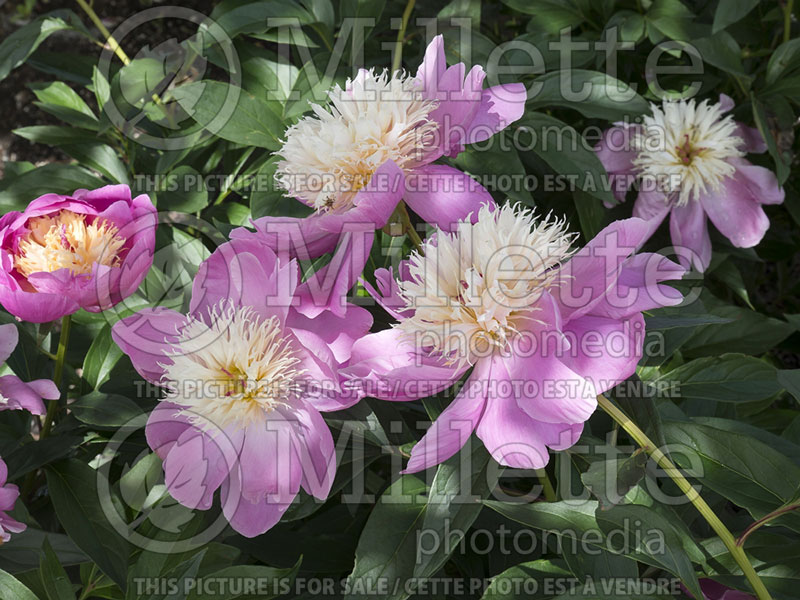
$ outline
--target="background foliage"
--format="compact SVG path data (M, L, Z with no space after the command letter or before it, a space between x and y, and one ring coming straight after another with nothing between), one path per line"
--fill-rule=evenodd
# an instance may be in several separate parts
M145 189L162 213L155 264L140 291L118 315L75 314L67 364L70 407L49 439L34 440L27 413L0 412L0 454L9 465L9 479L25 486L14 515L30 525L0 549L0 597L10 600L34 598L201 598L200 594L136 593L135 579L140 577L255 576L287 581L297 576L346 578L359 598L358 585L378 576L403 581L430 577L495 578L487 590L472 590L471 597L504 598L502 578L676 576L697 593L698 577L712 576L730 586L748 589L729 554L690 505L668 506L653 499L643 459L603 413L591 417L579 446L558 454L548 468L556 501L523 504L497 499L491 484L508 495L525 495L537 481L531 473L497 472L479 443L472 446L473 473L462 473L457 457L438 467L434 477L398 476L400 459L424 431L415 424L432 418L447 404L446 396L403 405L366 401L344 414L328 415L334 431L353 418L363 425L343 448L335 494L323 505L303 496L279 525L259 538L245 539L226 529L202 547L162 554L137 547L106 522L100 498L111 499L144 534L169 542L208 527L215 514L188 512L165 495L158 458L147 449L142 430L134 431L111 456L106 446L122 425L150 410L156 402L110 337L110 321L148 305L185 306L193 273L231 228L266 214L302 215L300 204L262 186L254 191L238 182L185 191ZM800 489L800 332L800 182L793 171L800 90L800 44L791 2L640 0L430 1L416 6L403 41L403 64L414 71L426 44L425 29L414 17L433 18L445 38L449 63L486 64L495 46L515 40L535 44L546 60L544 71L530 72L530 60L522 50L505 52L501 64L520 68L501 80L543 83L542 92L530 100L520 125L540 133L534 146L520 151L511 143L466 151L454 164L479 176L576 176L576 190L490 189L499 202L508 197L566 217L586 240L612 220L630 215L631 202L605 210L610 193L593 185L604 170L589 148L557 151L554 136L579 136L618 120L640 116L657 97L648 85L648 57L659 42L676 41L660 65L688 65L687 43L700 51L702 74L658 76L669 93L683 93L691 81L701 81L699 97L732 96L737 119L760 128L770 152L755 159L775 170L786 189L785 205L766 207L772 226L759 247L742 251L715 235L713 263L704 277L684 285L701 288L699 300L688 307L655 311L647 317L650 335L664 340L664 350L644 357L638 377L680 393L618 396L617 401L657 442L686 445L672 456L682 467L701 465L703 496L737 535L772 511L797 505ZM368 66L390 68L397 26L407 3L389 0L226 1L198 6L232 38L240 64L241 92L235 112L214 136L202 130L225 105L229 82L224 57L202 27L172 20L153 26L123 43L131 64L113 60L106 75L98 66L102 36L75 4L51 2L11 2L1 7L5 35L0 46L0 92L5 126L17 127L4 141L5 162L0 187L0 211L19 210L40 194L121 182L142 189L148 175L253 176L269 182L284 129L307 111L312 94L350 77L361 59L341 25L347 16L372 17L376 23L365 32L363 58ZM749 535L745 548L775 598L796 598L800 575L800 513L789 512ZM606 76L606 54L592 49L572 53L574 89L589 80L597 92L583 102L564 102L557 85L563 64L548 46L567 27L574 41L595 43L613 26L632 48L620 52L614 81ZM643 542L620 554L600 535L597 554L558 552L552 532L609 531L626 520L663 531L670 552L653 554ZM24 378L50 377L57 336L52 325L19 324L21 343L5 367ZM159 139L194 135L187 149L149 149L115 126L109 107L138 118L137 127ZM482 529L495 535L492 551L485 540L417 555L420 531L446 532L460 530L469 542ZM497 533L502 525L513 533L527 527L539 537L532 553L501 552ZM288 61L278 53L279 30L267 27L267 18L290 16L300 23ZM408 240L381 235L369 267L383 266L410 248ZM145 6L97 2L94 8L111 28ZM355 476L374 498L407 496L409 503L343 503ZM452 501L463 478L473 480L481 501L466 504ZM620 81L639 92L625 104L613 101ZM364 471L349 469L358 440L363 441ZM621 472L619 491L606 489L606 471ZM111 487L99 491L96 471L105 464ZM372 597L405 598L413 588L401 587ZM654 250L670 245L664 230L647 244ZM465 38L450 18L469 18ZM323 75L341 40L342 59ZM209 62L189 60L198 43ZM562 499L582 492L588 501L575 505ZM608 439L616 442L618 455L607 455ZM671 483L660 482L663 491L676 495ZM448 598L446 591L416 597ZM180 64L177 76L164 65ZM174 35L177 45L160 44Z

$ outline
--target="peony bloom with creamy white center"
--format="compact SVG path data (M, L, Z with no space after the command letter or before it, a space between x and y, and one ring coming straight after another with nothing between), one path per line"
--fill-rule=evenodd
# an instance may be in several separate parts
M596 406L596 396L632 375L643 351L643 310L680 303L681 294L659 282L681 277L685 269L657 254L632 254L647 233L647 223L636 218L613 223L582 249L577 250L564 222L553 218L539 218L530 210L508 205L496 210L482 207L474 223L466 218L453 233L439 231L402 265L397 280L385 269L375 273L380 293L365 283L366 287L398 321L394 328L367 335L355 343L346 375L361 393L387 400L412 400L434 394L451 386L471 370L462 388L413 450L406 472L415 472L433 466L455 454L474 430L496 460L507 466L538 469L548 462L548 448L563 449L573 445Z
M334 249L342 231L360 225L372 231L386 225L401 199L423 220L446 230L493 198L477 181L457 169L432 162L445 155L456 156L468 144L486 140L522 116L527 94L523 84L498 85L483 89L486 72L477 64L468 73L463 63L447 67L442 36L437 36L427 47L424 58L415 75L363 69L342 88L338 85L329 91L328 106L311 105L314 111L287 130L276 172L276 180L281 189L315 211L307 218L264 217L255 221L256 228L264 233L275 250L290 238L295 246L301 244L312 259Z
M145 194L131 199L131 192L127 185L111 185L92 191L78 190L71 196L47 194L31 202L23 212L9 212L0 219L0 302L6 310L23 320L33 322L48 322L83 309L93 312L107 310L134 292L143 280L152 264L155 243L156 215L155 207Z
M9 541L12 533L20 533L26 529L26 525L9 516L6 512L13 509L16 502L19 496L19 488L14 484L7 483L8 471L6 463L0 458L0 544Z
M752 247L760 242L770 224L761 205L782 203L784 195L774 174L767 169L753 165L743 158L747 152L765 152L766 146L758 130L737 123L728 113L733 107L732 99L723 95L718 103L690 100L664 101L661 107L652 104L651 114L644 117L641 125L618 124L607 131L595 150L610 176L618 199L622 200L633 183L638 181L639 193L632 214L648 221L654 233L667 214L671 213L670 228L673 244L691 251L691 257L681 257L687 265L690 260L699 271L704 271L711 259L711 245L705 216L737 247Z
M44 415L46 410L42 399L58 399L60 395L58 388L52 380L42 379L25 382L15 375L2 375L0 379L0 411L7 410L26 410L35 415ZM19 333L15 324L0 325L0 364L4 364L16 347L19 339Z
M250 537L263 533L278 521L302 487L320 500L327 498L336 469L333 438L319 411L342 410L359 399L342 391L337 370L348 362L353 342L368 331L373 321L367 310L346 304L337 315L308 301L314 277L300 284L297 261L282 261L255 236L223 244L202 265L194 282L188 315L162 308L143 310L114 324L113 339L129 356L140 375L166 389L166 397L150 415L146 431L148 443L162 459L167 488L176 500L191 508L209 509L219 488L223 513L235 530Z

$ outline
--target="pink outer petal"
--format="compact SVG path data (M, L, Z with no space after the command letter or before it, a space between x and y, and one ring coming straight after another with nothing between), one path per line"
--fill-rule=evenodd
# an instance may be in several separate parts
M343 317L347 311L348 304L346 300L347 294L363 271L368 260L374 238L374 230L354 231L343 232L337 250L329 263L318 269L306 281L299 285L297 291L298 303L295 310L310 318L329 312L338 317Z
M522 117L527 99L527 91L524 85L520 83L492 86L482 91L480 104L475 115L467 129L466 140L468 144L484 141Z
M690 261L699 272L704 272L710 263L712 251L707 226L705 213L700 203L695 201L690 201L686 205L673 207L670 220L670 229L672 242L679 254L679 259L682 265L689 266Z
M612 127L604 132L602 138L594 148L596 154L606 170L609 174L628 175L634 173L633 161L638 153L633 149L632 136L642 128L638 125L627 125L621 124ZM631 184L632 178L626 179Z
M642 355L645 330L644 320L641 314L637 314L623 321L606 317L584 316L567 324L563 332L571 339L572 345L570 353L561 359L570 369L592 382L595 394L603 393L625 380L633 374Z
M403 317L401 313L405 312L406 303L400 296L400 289L394 277L392 266L387 269L383 268L377 269L374 274L378 288L377 290L367 281L362 278L360 282L373 299L385 310L396 319L400 321ZM402 261L398 268L401 273L406 269L405 261Z
M189 422L188 417L180 406L166 400L161 400L149 415L145 429L145 433L148 445L163 461L175 443L183 433L196 427Z
M252 307L263 320L276 316L282 324L285 320L297 286L298 268L294 261L280 264L274 252L256 236L250 236L244 239L235 239L218 247L207 260L202 263L193 283L190 313L198 318L207 319L211 311L219 308L221 304Z
M616 286L607 293L603 301L592 307L591 315L622 319L644 311L665 306L673 306L682 302L682 294L674 288L660 283L664 281L680 280L686 272L686 268L657 253L639 253L631 257L624 263Z
M443 76L447 68L443 36L438 34L431 41L426 48L424 58L417 71L416 77L420 82L424 90L429 90L434 93L437 88L438 82Z
M45 407L38 389L30 384L24 382L16 376L12 375L0 376L0 395L8 401L0 406L0 410L4 410L8 409L15 410L26 410L36 415L41 415L45 414Z
M13 484L8 484L0 488L0 511L7 511L12 510L19 496L19 490L17 486Z
M330 430L318 411L305 403L283 413L290 418L295 431L295 448L301 465L302 475L301 485L308 493L321 500L325 500L329 495L336 471L336 455L334 443Z
M740 138L744 141L743 150L748 153L764 153L767 149L767 145L762 135L758 129L737 122L733 135Z
M446 231L454 231L458 222L464 220L470 215L477 217L477 212L483 204L495 205L491 195L481 184L465 173L446 165L429 165L416 170L407 178L405 200L411 209L426 221Z
M564 321L589 313L593 306L603 301L605 295L616 283L623 263L646 239L652 226L642 219L631 218L614 222L605 228L584 247L569 259L559 272L557 284L551 289L558 302Z
M179 330L186 324L186 317L175 311L161 307L145 309L114 324L112 328L112 337L117 344L130 358L134 367L141 376L153 383L160 384L164 370L161 364L173 364L167 355L177 340Z
M737 166L737 181L745 183L756 201L762 204L780 204L784 201L785 193L783 189L779 184L776 175L769 169L751 164L746 161L741 161Z
M521 409L513 392L516 386L510 377L501 358L494 355L491 359L491 372L487 380L490 390L487 404L476 430L477 435L483 442L495 460L504 465L517 468L535 469L544 467L549 462L548 446L557 449L565 449L575 444L582 430L582 423L572 425L540 422L534 419Z
M550 423L582 423L588 419L596 408L596 392L594 384L569 366L572 352L578 353L579 349L563 347L559 349L546 349L539 347L537 354L519 353L503 359L504 365L503 370L517 387L515 393L517 405L530 417L538 421ZM565 332L574 333L567 324Z
M353 345L349 367L341 370L342 376L349 380L347 387L353 393L385 400L408 401L426 397L446 389L464 373L465 369L444 365L441 361L420 355L399 329L393 328L366 335Z
M5 363L13 351L17 347L19 335L16 325L9 323L8 324L0 325L0 364Z
M404 174L394 162L388 161L377 169L366 186L358 192L354 200L354 207L340 213L316 213L302 219L286 217L263 217L252 222L259 237L282 258L313 259L331 251L336 247L342 232L372 231L385 226L404 193ZM255 235L243 227L231 232L231 240Z
M223 431L214 427L207 431L193 425L188 425L170 445L163 465L166 485L171 495L183 505L193 509L207 510L212 506L214 493L228 477L230 472L240 468L237 452L242 445L242 432L231 432L230 437Z
M729 239L735 247L752 247L757 245L761 240L769 227L769 220L755 197L747 186L748 180L737 174L737 176L723 180L719 188L701 196L700 201L703 209L719 231Z
M67 296L47 293L28 292L21 290L16 282L11 283L9 275L0 273L0 304L9 312L23 321L35 323L43 323L57 320L66 315L76 312L80 307L76 301Z
M373 323L373 317L369 311L359 306L348 305L344 313L340 318L329 311L324 312L315 318L311 319L295 311L290 311L287 326L292 329L305 329L313 332L321 338L328 346L338 364L345 364L350 358L352 347L355 341L367 334Z
M643 190L639 192L633 208L633 216L645 220L648 225L648 232L645 239L649 239L661 224L668 213L670 209L670 204L662 193L655 190Z
M489 372L490 360L478 360L474 370L455 398L431 425L421 440L413 447L409 461L403 473L415 473L429 468L443 462L458 452L464 445L474 430L484 410L488 388L486 384Z
M0 457L0 486L5 486L7 481L8 469L6 463Z

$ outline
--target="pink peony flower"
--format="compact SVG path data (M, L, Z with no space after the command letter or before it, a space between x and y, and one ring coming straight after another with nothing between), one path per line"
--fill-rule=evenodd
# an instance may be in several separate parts
M644 326L641 311L681 302L681 294L659 281L681 278L685 269L657 254L632 254L648 232L645 221L634 218L613 223L577 253L572 250L573 236L566 232L566 223L549 218L537 220L531 211L508 205L494 211L483 206L474 224L465 219L454 233L439 231L401 266L397 281L384 269L375 274L381 293L367 287L398 320L396 327L368 335L355 342L346 375L361 393L386 400L414 400L450 387L471 369L464 386L413 449L406 472L416 472L440 463L456 453L474 430L497 461L511 467L540 468L549 461L547 448L561 450L575 444L587 419L596 408L596 396L629 377L643 354Z
M522 116L527 92L521 83L483 88L486 71L476 65L466 74L463 62L447 68L442 37L438 35L429 45L416 75L363 70L342 89L337 85L329 93L329 107L314 106L314 112L288 129L277 166L276 181L288 194L316 211L305 219L286 217L264 217L255 221L256 228L266 232L274 249L284 239L300 234L312 258L333 250L344 227L349 224L367 224L372 230L384 227L402 198L421 218L445 230L492 199L490 193L466 174L449 166L431 164L443 155L456 156L466 144L484 141Z
M61 396L58 389L53 381L46 379L40 379L29 382L25 382L15 375L0 376L0 411L7 410L26 410L36 415L43 415L46 411L42 399L57 399ZM18 330L14 324L0 325L0 364L4 363L12 353L18 342Z
M26 525L17 521L8 515L7 512L13 509L19 494L19 490L16 485L7 483L8 470L4 461L0 457L0 543L8 542L11 537L10 533L20 533L26 529Z
M0 302L6 310L24 321L47 322L75 312L81 308L94 312L106 310L134 292L145 277L152 263L155 243L156 211L146 194L132 199L130 189L124 185L111 185L92 191L78 190L71 196L46 194L31 202L24 212L9 212L0 219Z
M711 261L711 245L705 216L737 247L752 247L760 243L770 223L761 205L783 203L784 192L771 170L749 163L744 157L747 152L760 153L766 151L766 144L757 130L736 122L726 113L733 108L733 100L722 94L719 103L711 104L706 100L698 104L694 100L665 101L660 108L652 104L652 116L645 116L642 125L618 124L607 131L595 150L610 176L617 198L622 201L631 185L638 180L640 189L632 214L648 221L650 233L654 232L669 212L671 237L674 246L687 248L692 251L691 263L702 273ZM687 267L690 260L682 258Z
M162 308L146 309L116 323L111 334L143 377L166 388L167 396L151 414L146 429L148 444L162 457L167 488L176 500L191 508L210 509L215 491L220 488L223 513L234 529L247 537L259 535L276 524L301 487L319 499L327 498L336 468L333 438L319 411L338 410L354 404L358 397L348 397L341 388L338 369L349 361L353 342L368 331L373 321L367 310L347 304L339 317L329 310L308 310L309 288L317 284L316 276L301 284L297 261L282 261L256 235L223 244L203 263L194 282L188 315Z

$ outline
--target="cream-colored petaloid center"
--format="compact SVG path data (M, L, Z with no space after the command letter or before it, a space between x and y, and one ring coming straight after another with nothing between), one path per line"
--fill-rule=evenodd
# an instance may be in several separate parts
M736 135L736 124L730 115L724 116L720 104L709 104L707 100L697 105L694 100L664 101L663 110L652 104L652 116L644 116L641 131L633 136L633 147L639 154L633 162L646 184L654 185L679 205L698 199L701 194L718 189L722 180L733 175L736 169L729 160L744 155L740 148L744 141Z
M312 105L315 114L304 118L287 130L287 136L279 153L283 159L277 165L276 182L291 196L318 210L341 210L351 206L356 193L368 182L378 167L390 159L403 169L409 169L418 164L435 143L437 124L428 118L438 101L422 99L420 86L416 80L400 72L390 75L385 71L379 75L372 71L363 72L342 90L338 85L329 92L330 102L328 108Z
M210 311L207 321L191 317L182 329L169 357L173 364L163 365L165 383L171 391L170 400L185 407L189 415L194 417L201 427L224 427L231 425L241 428L253 423L263 423L270 412L280 406L288 406L292 397L297 391L304 371L298 367L299 361L277 318L262 319L249 307L235 307L226 301Z
M117 227L99 218L87 223L86 215L74 213L67 210L63 210L55 215L30 218L27 224L29 231L19 242L15 260L15 269L25 277L38 272L52 272L65 268L76 274L90 274L95 263L108 266L116 266L119 262L118 254L126 240L119 236Z
M549 218L537 221L533 211L517 206L506 205L493 211L487 206L481 207L476 224L463 220L455 233L437 232L435 240L426 241L422 249L424 254L414 252L409 259L410 280L399 282L400 293L413 315L401 321L398 327L414 338L415 347L424 348L454 364L472 364L477 357L485 356L495 348L506 349L514 336L531 320L538 321L532 314L539 309L534 306L544 290L552 284L560 264L571 255L572 235L567 233L565 222Z

